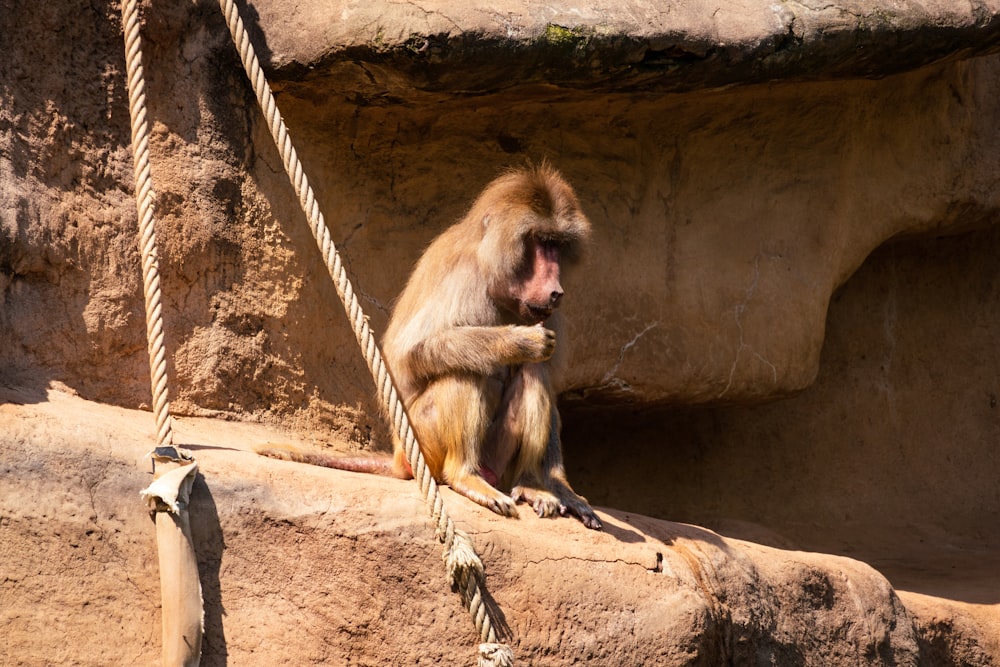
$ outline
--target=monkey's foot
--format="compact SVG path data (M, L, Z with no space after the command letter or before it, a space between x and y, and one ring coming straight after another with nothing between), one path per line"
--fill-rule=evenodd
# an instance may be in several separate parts
M535 488L519 485L512 490L511 497L515 503L523 501L531 505L535 512L540 517L565 516L568 511L567 506L561 502L557 496L547 491Z
M574 515L578 517L586 527L597 530L602 528L603 524L585 499L569 490L564 491L561 497L548 491L527 486L519 485L513 489L511 495L515 502L524 501L531 504L538 516L542 517Z
M576 515L586 527L596 530L602 529L603 525L588 503L580 497L579 500L574 500L567 502L567 507L570 513Z
M465 496L471 500L503 516L514 518L518 518L515 502L508 496L494 488L484 479L478 475L472 474L466 474L457 479L450 482L451 489Z

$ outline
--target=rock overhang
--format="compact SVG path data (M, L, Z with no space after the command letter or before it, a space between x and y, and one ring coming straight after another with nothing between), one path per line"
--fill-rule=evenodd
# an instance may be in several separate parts
M551 157L583 191L584 206L600 229L595 265L624 267L614 287L591 281L587 293L567 302L571 343L582 361L572 365L562 395L575 401L648 404L760 402L796 393L813 384L819 368L828 300L872 250L891 238L985 227L997 217L989 118L994 107L980 92L992 66L964 68L961 61L1000 50L1000 2L959 7L947 2L802 3L752 0L741 2L494 4L487 7L440 2L351 4L308 1L289 8L271 1L253 3L249 22L266 70L321 193L340 187L346 172L325 172L348 142L354 160L371 165L386 160L385 149L407 164L399 177L417 184L411 165L433 163L484 176L509 164ZM413 211L436 211L435 226L462 212L411 187L406 190L376 186L383 207L407 211L391 228L427 242L411 219ZM365 215L347 223L381 229L385 223ZM597 308L605 314L600 327L585 314ZM455 190L455 201L471 200L475 193ZM363 255L379 248L351 249Z
M413 3L302 2L292 10L273 0L255 2L251 21L264 45L263 64L277 82L309 79L345 61L373 66L369 73L400 95L408 89L455 94L486 94L532 83L607 92L677 92L786 79L824 79L886 76L950 58L958 59L1000 50L1000 1L962 5L944 0L933 2L791 2L784 0L632 2L526 3L504 0L484 6L458 5L441 0Z

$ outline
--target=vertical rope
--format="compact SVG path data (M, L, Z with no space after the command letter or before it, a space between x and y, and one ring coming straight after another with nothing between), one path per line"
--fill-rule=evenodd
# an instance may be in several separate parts
M228 27L282 160L285 168L349 319L396 435L403 444L403 448L436 526L437 535L445 547L444 560L455 585L469 609L480 635L481 640L479 663L482 667L513 665L513 653L509 647L497 643L497 635L482 596L483 567L469 537L455 527L445 508L436 483L427 466L370 328L330 235L324 219L276 104L272 91L266 80L234 0L219 0Z
M172 445L173 438L169 407L158 260L158 256L154 224L153 203L154 195L150 173L149 146L149 133L146 117L145 90L137 0L124 0L122 10L131 128L136 200L140 234L139 243L142 265L148 349L157 445L163 447Z

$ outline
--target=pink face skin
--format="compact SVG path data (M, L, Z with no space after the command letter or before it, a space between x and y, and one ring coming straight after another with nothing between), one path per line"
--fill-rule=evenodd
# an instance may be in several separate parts
M529 238L526 242L526 261L523 270L519 272L517 284L513 288L511 296L516 303L516 314L526 324L537 324L547 319L558 306L563 295L563 291L560 281L560 256L559 247L556 243Z

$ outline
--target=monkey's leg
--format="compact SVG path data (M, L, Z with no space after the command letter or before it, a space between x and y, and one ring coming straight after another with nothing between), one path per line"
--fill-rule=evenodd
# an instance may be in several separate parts
M501 515L517 518L516 506L512 499L495 488L483 478L480 457L481 449L491 416L499 399L496 391L491 391L488 378L469 375L450 375L435 381L414 401L410 411L410 417L431 471L437 480L447 484L457 492Z
M545 517L565 514L567 509L556 495L547 490L542 481L542 464L551 434L552 424L553 396L546 390L548 371L544 365L534 364L518 367L508 382L499 413L494 421L487 439L487 449L484 456L495 461L505 472L503 479L508 484L516 481L512 494L513 500L528 502L539 516Z
M520 372L521 392L509 406L513 416L509 421L515 428L514 437L520 437L521 443L515 468L517 483L511 493L513 500L529 502L539 516L548 516L574 514L589 528L599 529L603 526L585 498L574 492L568 481L563 464L560 433L561 423L547 369L543 364L525 365Z

